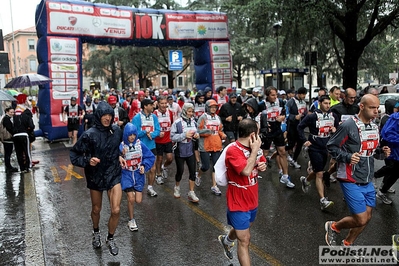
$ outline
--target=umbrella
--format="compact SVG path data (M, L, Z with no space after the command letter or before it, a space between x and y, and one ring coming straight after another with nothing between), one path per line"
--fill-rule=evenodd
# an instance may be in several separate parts
M52 80L45 76L39 74L35 74L34 73L30 74L25 74L21 76L15 78L5 85L5 88L17 88L30 87L38 85L43 85L48 83L52 81Z
M396 92L396 88L395 90L394 85L390 84L385 84L387 85L382 85L378 87L378 92L380 93L384 86L386 86L388 90L389 94L390 93Z
M0 90L0 101L15 101L16 99L12 96L4 91Z
M16 96L20 94L21 93L16 90L11 90L13 89L5 91L10 95L12 96Z

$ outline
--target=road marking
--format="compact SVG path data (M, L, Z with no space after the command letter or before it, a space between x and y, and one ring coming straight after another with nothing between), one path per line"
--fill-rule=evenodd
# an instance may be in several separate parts
M200 208L189 201L182 198L177 199L179 200L187 206L193 211L211 224L220 230L224 232L226 232L226 226L218 220L213 217L202 210ZM254 252L257 256L265 260L272 265L277 266L283 265L282 263L271 255L266 252L259 247L252 243L250 245L250 250ZM173 195L173 190L165 186L162 187L170 194Z
M69 167L64 166L64 165L59 167L64 170L65 170L67 174L64 180L66 181L70 181L72 176L77 177L75 178L81 179L84 177L74 171L73 169L73 165L71 164L69 165L67 166Z
M57 170L56 167L52 166L54 167L50 167L51 172L54 178L54 182L58 183L61 182L61 178L60 178Z

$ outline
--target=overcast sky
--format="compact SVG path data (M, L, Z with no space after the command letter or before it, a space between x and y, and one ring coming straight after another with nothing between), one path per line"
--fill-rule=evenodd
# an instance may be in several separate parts
M30 27L35 26L35 13L36 7L40 2L40 0L0 0L0 29L3 29L3 35L5 35L12 32L12 27L10 7L10 2L12 9L12 15L13 27L14 31L21 29L25 29Z
M40 3L40 0L0 0L0 29L3 29L3 35L5 35L12 32L12 27L10 7L10 2L12 7L12 12L13 30L25 29L30 27L35 26L35 13L37 5ZM182 5L186 4L187 0L174 0Z

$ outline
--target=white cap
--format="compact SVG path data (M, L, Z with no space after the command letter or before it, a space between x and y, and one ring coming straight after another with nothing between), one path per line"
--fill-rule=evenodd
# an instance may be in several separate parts
M279 93L281 95L285 95L286 94L285 90L280 90Z
M179 94L179 96L185 96L185 94L182 90Z
M135 91L134 94L137 95L138 93L138 91Z
M156 95L154 96L159 96L159 91L157 90L155 90L154 94Z
M254 87L253 92L260 92L260 88L255 88Z

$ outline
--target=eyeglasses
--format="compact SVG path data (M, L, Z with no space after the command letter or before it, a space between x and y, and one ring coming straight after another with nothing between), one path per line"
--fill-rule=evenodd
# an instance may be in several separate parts
M348 97L348 99L352 99L352 100L356 99L356 95L355 97Z

